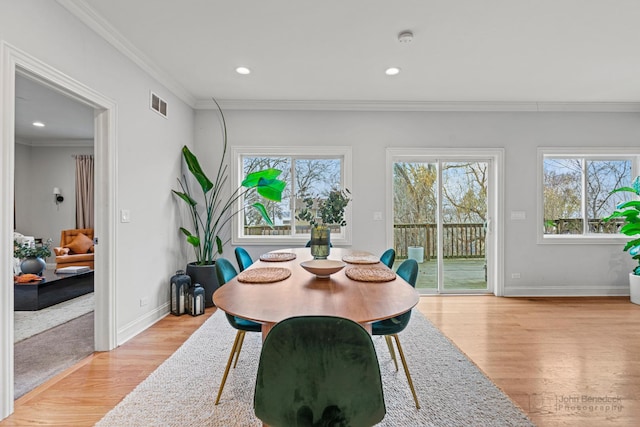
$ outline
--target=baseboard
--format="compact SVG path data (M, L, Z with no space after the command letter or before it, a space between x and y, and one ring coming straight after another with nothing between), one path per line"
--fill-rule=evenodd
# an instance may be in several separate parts
M504 296L519 297L583 297L606 296L629 296L630 294L628 286L613 287L609 286L605 287L578 287L556 286L524 286L522 287L506 287L504 290Z
M169 303L166 303L151 311L146 313L141 317L129 323L117 331L117 345L119 346L125 343L132 338L156 323L167 315L168 315L170 311Z

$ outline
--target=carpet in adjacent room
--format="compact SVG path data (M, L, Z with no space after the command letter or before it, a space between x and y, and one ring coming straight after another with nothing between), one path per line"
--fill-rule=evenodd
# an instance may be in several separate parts
M16 399L82 360L94 352L94 311L86 314L22 340L14 345L14 395Z

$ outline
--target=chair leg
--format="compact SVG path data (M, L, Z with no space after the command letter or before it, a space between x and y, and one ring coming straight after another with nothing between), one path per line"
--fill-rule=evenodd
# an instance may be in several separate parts
M214 405L218 405L228 375L234 355L236 354L237 347L241 343L245 333L245 331L238 330L234 341L224 373L222 379L218 394Z
M242 331L242 335L240 339L240 341L236 348L235 357L235 361L233 367L235 369L237 365L239 357L243 344L246 333L245 331Z
M401 359L410 388L414 398L417 409L420 409L420 406L416 392L411 378L406 360L400 342L399 338L397 334L392 334L396 342Z
M397 360L393 346L393 344L389 335L385 335L384 337L391 356L395 366L396 371L398 371L398 367Z

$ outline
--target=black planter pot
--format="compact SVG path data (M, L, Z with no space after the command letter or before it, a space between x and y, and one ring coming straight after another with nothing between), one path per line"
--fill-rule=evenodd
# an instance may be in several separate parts
M212 307L214 306L212 297L214 292L218 289L219 285L216 274L215 263L210 265L198 265L195 263L189 263L186 269L186 273L190 276L192 285L198 283L205 289L205 307Z

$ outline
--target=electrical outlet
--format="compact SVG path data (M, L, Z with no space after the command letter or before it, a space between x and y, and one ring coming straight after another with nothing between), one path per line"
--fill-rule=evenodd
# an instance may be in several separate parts
M512 273L511 276L512 279L520 279L521 277L520 273Z
M130 222L131 217L130 216L130 211L126 209L122 209L120 213L121 216L120 219L122 223L126 223Z
M382 212L378 211L377 211L373 213L373 220L377 221L381 221L383 219Z
M148 305L148 298L146 297L142 298L141 298L139 302L140 302L140 307L144 307L144 306Z

